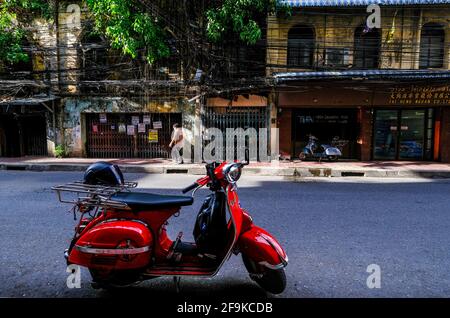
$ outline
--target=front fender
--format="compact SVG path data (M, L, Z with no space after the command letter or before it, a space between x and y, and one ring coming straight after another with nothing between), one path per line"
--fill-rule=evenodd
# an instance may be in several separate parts
M259 265L267 267L271 269L277 269L285 267L288 262L287 254L275 238L269 233L263 229L257 226L253 226L239 236L237 245L241 253L242 253Z

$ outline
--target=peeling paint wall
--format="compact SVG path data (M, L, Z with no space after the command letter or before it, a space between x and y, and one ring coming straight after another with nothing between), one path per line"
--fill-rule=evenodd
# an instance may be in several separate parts
M91 97L80 97L76 98L65 98L62 102L64 109L64 121L63 125L64 129L65 145L67 151L70 156L82 156L84 151L83 141L85 137L83 129L83 113L182 113L183 127L187 130L186 139L193 143L193 136L188 132L193 130L196 114L196 104L187 102L187 100L181 98L175 101L154 101L142 102L140 98L135 100L126 98L116 97L105 98Z

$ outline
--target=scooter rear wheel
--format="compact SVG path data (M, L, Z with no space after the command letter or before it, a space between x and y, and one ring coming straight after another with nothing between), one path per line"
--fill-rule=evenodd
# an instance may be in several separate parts
M279 269L271 269L261 266L257 264L252 260L243 254L242 253L242 258L245 266L251 277L259 286L268 292L274 294L279 294L283 292L286 286L286 275L283 268Z

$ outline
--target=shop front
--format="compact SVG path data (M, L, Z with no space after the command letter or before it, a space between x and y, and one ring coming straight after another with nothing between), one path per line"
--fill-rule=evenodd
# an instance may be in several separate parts
M340 149L342 153L342 158L349 159L354 159L358 158L357 139L359 131L358 114L357 109L328 109L301 109L293 111L293 153L295 158L297 158L309 141L310 136L316 137L320 143L328 144L336 147Z
M296 159L307 142L310 135L314 135L323 143L335 145L343 151L343 159L369 161L367 160L394 161L435 161L450 162L450 87L441 83L419 84L401 83L390 85L381 82L357 85L321 83L314 86L297 86L295 91L280 91L278 95L277 126L279 130L280 154L282 158Z
M373 160L433 160L434 127L434 116L435 110L431 108L403 109L389 109L376 109L374 113L374 127Z

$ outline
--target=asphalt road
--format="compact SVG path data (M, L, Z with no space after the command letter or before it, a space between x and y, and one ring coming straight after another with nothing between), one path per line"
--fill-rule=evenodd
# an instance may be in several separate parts
M274 234L286 249L290 262L286 269L288 284L285 292L277 297L450 297L450 180L402 179L361 179L355 178L286 180L280 177L255 177L243 176L239 189L242 205L250 211L256 223ZM170 278L162 278L145 282L138 286L111 292L95 290L90 287L88 271L83 270L81 289L66 288L67 273L63 252L70 240L75 222L68 206L58 202L49 187L57 184L80 179L83 174L75 172L36 172L0 171L0 297L91 297L173 295L177 292ZM216 277L209 279L183 278L181 284L182 295L206 295L227 296L252 295L265 297L266 293L249 279L240 257L233 256ZM160 193L178 193L179 189L195 180L195 176L127 174L126 179L139 181L141 188ZM202 196L208 194L206 190L199 193L195 206L182 209L181 215L170 223L170 235L175 236L180 230L190 239L194 221ZM381 288L369 289L366 284L368 264L378 264L381 269Z

